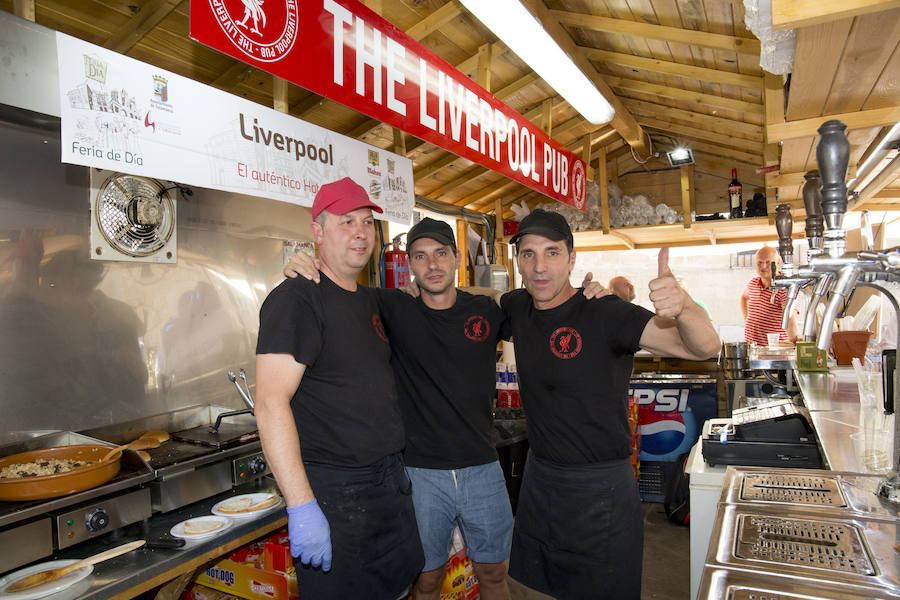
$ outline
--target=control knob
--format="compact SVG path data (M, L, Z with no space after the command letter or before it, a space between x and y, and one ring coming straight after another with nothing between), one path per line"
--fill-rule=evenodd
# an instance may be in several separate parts
M256 475L263 473L267 468L267 464L262 456L255 456L249 460L248 464L249 470L251 474Z
M85 523L88 530L92 532L96 532L108 527L110 520L109 515L101 508L96 508L87 515Z

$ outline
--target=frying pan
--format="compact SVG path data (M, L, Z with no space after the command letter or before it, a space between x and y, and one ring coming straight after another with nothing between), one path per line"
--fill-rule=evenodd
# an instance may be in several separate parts
M33 462L51 459L89 461L93 464L62 473L12 479L0 478L0 501L21 501L53 498L89 489L107 482L117 475L121 467L121 452L106 461L99 460L110 451L110 446L98 445L70 445L26 452L5 457L0 460L0 469L12 464Z

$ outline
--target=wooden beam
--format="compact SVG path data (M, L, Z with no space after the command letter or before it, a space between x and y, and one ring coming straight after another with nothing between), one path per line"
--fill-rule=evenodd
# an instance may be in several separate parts
M865 188L860 191L858 200L855 204L862 204L867 202L877 194L900 176L900 153L894 158Z
M457 0L451 0L408 29L405 33L414 39L420 41L429 35L457 18L462 11L462 7Z
M455 68L466 75L473 76L477 67L478 54L477 53L454 66ZM510 50L503 42L499 41L491 44L491 55L494 57L501 56Z
M35 4L34 0L13 0L13 14L28 21L35 22L36 17L35 10Z
M495 182L468 195L460 199L453 202L453 205L464 207L476 201L483 202L491 199L513 187L521 184L504 176Z
M801 185L805 183L804 175L806 171L801 172L790 172L777 174L773 173L766 174L766 187L787 187ZM856 165L850 165L848 169L847 176L848 180L856 177L857 168Z
M772 26L774 30L798 28L874 12L900 7L900 0L772 0Z
M634 240L618 230L610 230L609 234L621 240L629 250L634 250L636 247Z
M541 117L540 128L546 133L548 137L552 137L552 128L553 124L552 113L552 99L547 99L542 102L541 109Z
M288 92L289 86L289 82L282 78L276 76L272 76L273 82L273 108L277 111L284 113L288 113L289 109Z
M457 233L456 237L457 243L457 247L459 251L460 261L458 269L458 277L457 286L464 287L469 284L468 279L468 264L469 260L468 255L468 232L467 234L468 225L466 219L457 219L456 225Z
M582 159L585 163L586 167L586 176L588 182L593 181L594 175L591 165L591 149L592 145L590 132L584 136L582 143Z
M872 196L872 198L879 199L895 199L900 200L900 188L885 188L880 191Z
M432 162L425 166L414 171L414 176L415 182L433 175L461 158L451 153L446 153L445 155Z
M760 91L762 84L762 78L755 76L672 62L586 47L579 46L578 50L592 60L607 62L624 66L688 78L728 85L733 85Z
M210 85L219 89L229 91L245 78L255 68L243 62L237 61L208 85Z
M694 164L680 166L681 195L683 216L683 224L685 229L691 229L692 224L691 213L694 210L695 200Z
M607 157L605 149L601 147L598 154L598 172L597 181L600 186L601 214L601 227L604 234L608 234L610 231L609 200L607 174Z
M739 162L754 168L762 167L763 161L763 156L757 154L747 153L730 148L723 147L714 143L709 143L689 136L685 140L694 152L699 151L714 155L719 158Z
M714 142L726 147L736 148L743 151L761 155L762 153L762 143L740 138L731 137L725 134L716 133L685 125L677 124L649 117L639 116L639 121L646 126L658 129L665 132L669 132L682 133L697 138Z
M824 116L779 123L766 126L767 135L770 143L791 139L813 136L817 135L817 129L825 122L829 120L840 120L846 125L848 130L876 127L894 124L900 120L900 106L866 110L855 112Z
M142 6L139 12L132 17L127 24L104 43L104 47L118 53L125 54L132 48L148 33L166 17L180 4L182 0L152 0Z
M699 106L723 108L761 116L764 112L764 106L758 103L730 98L673 87L667 85L626 78L610 76L603 76L611 87L626 91L633 91L682 101Z
M490 44L484 44L479 47L477 55L478 57L475 81L488 92L491 92L491 48Z
M785 103L784 86L781 77L764 71L764 86L765 122L766 126L781 124L785 119ZM780 164L781 144L769 139L769 130L766 128L766 141L763 148L763 166ZM769 179L767 175L765 195L767 199L777 197L778 190L777 186L769 184ZM767 203L767 212L773 215L775 208L775 203Z
M636 114L642 114L650 116L664 115L668 118L677 119L705 129L716 130L739 134L746 138L761 142L763 138L763 128L757 125L676 108L665 105L640 100L624 99L623 102Z
M564 27L550 13L550 9L544 4L543 0L524 0L524 4L528 7L549 34L572 59L581 70L593 83L614 109L615 113L610 123L635 150L643 155L647 154L646 137L641 127L631 114L615 95L611 88L607 85L589 59L580 51L578 46Z
M406 154L406 136L405 132L397 128L393 128L393 147L392 151L396 154L403 156Z
M696 46L759 55L761 47L759 40L755 38L743 38L707 32L700 32L688 29L650 24L644 22L598 16L561 10L551 10L551 14L561 23L587 30L621 34L643 38L647 38Z

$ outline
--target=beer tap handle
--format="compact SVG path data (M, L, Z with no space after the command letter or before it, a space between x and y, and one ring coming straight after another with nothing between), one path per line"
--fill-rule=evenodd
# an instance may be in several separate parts
M805 182L802 189L802 194L806 211L805 230L806 236L809 242L810 255L818 255L822 253L823 249L824 220L822 215L821 180L818 170L810 170L804 176Z
M863 251L870 251L874 250L874 238L872 229L867 210L862 210L860 214L860 232L862 248Z
M845 181L849 160L849 142L845 134L846 126L839 120L828 120L818 130L820 139L816 149L816 156L822 183L821 191L823 216L827 230L842 230L842 220L847 207L847 189Z
M792 217L789 204L779 204L776 208L775 224L779 240L779 247L778 251L783 263L786 276L792 275L793 259L792 226Z

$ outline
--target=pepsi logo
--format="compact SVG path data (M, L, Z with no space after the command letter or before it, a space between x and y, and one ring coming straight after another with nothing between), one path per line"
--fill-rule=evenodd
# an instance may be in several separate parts
M682 415L677 412L662 412L647 411L640 416L641 451L649 454L659 456L672 452L679 448L686 436L686 426Z

